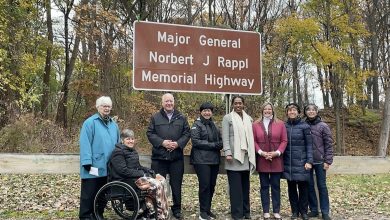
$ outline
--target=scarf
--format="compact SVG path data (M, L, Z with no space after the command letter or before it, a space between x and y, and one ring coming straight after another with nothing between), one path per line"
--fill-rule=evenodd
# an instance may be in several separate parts
M234 146L235 150L233 152L233 158L237 160L242 164L244 163L245 154L248 154L250 166L250 172L253 172L255 170L256 166L254 147L254 141L251 118L247 115L245 111L242 111L243 117L241 118L239 114L233 111L231 113L234 136Z
M219 140L219 133L213 121L212 122L212 118L208 119L206 119L202 116L200 116L200 119L202 123L206 126L207 132L209 134L208 137L208 141L211 142L218 142Z

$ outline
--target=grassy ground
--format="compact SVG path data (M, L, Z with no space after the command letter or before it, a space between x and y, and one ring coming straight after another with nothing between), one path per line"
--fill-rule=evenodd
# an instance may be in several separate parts
M0 174L0 219L77 219L79 199L80 182L78 175L10 175ZM330 195L331 213L334 219L390 219L390 174L382 175L332 175L328 176L328 186ZM187 219L197 219L198 209L197 180L195 175L185 175L183 189L183 212ZM213 209L220 219L226 219L229 214L229 200L227 194L227 182L226 175L219 175L216 191L213 202ZM259 182L257 174L251 177L251 204L252 216L256 219L261 217L261 205L259 195ZM286 182L282 180L282 201L281 214L286 220L290 214L287 192L287 187Z

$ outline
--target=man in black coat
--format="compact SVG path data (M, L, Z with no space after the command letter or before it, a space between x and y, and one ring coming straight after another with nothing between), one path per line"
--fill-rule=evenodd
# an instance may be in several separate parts
M184 169L183 150L190 138L190 130L188 122L185 116L175 109L174 108L174 98L172 94L167 93L162 96L162 107L159 112L155 113L152 117L147 130L147 136L153 147L152 150L152 161L151 168L156 172L166 177L168 173L170 177L170 185L172 190L173 204L171 208L174 217L181 220L183 217L181 211L181 191Z

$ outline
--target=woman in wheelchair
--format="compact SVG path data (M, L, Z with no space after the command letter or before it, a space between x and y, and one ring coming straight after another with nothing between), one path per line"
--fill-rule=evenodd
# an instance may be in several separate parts
M160 175L156 174L152 169L145 167L140 164L138 153L134 147L135 143L134 132L129 129L125 129L120 133L121 143L116 144L115 148L111 156L109 164L109 181L120 181L128 184L137 191L137 195L143 197L140 206L138 213L138 218L151 218L152 214L157 219L168 219L168 206L165 191L165 179Z

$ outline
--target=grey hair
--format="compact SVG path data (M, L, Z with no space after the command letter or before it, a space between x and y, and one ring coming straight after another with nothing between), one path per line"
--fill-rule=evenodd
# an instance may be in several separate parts
M125 129L121 131L120 137L122 140L126 138L134 138L134 134L133 130L129 129Z
M312 103L309 104L304 107L304 114L307 118L308 117L306 113L308 109L312 107L316 112L318 116L319 112L318 106Z
M164 102L164 98L167 96L172 96L174 102L174 98L173 94L169 93L165 93L162 97L162 102Z
M106 96L103 96L99 97L96 101L96 108L98 108L98 107L106 104L107 105L113 106L112 105L112 101L110 97Z

